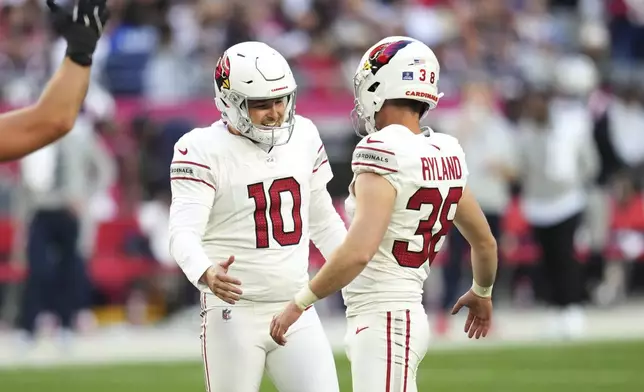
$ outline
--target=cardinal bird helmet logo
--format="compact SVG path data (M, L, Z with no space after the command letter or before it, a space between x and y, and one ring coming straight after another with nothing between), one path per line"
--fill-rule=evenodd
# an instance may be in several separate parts
M398 41L384 43L374 48L370 53L363 67L363 69L371 71L375 76L379 69L390 62L390 61L396 53L413 42L410 40L402 40Z
M219 89L230 89L230 79L229 81L230 73L230 62L226 52L219 59L216 66L215 71L215 75L214 75L216 83Z

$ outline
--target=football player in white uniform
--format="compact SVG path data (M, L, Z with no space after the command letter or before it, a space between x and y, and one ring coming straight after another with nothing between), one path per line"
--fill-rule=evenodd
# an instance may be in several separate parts
M219 60L214 74L216 104L223 118L208 127L193 130L177 141L171 169L172 201L170 216L171 253L187 277L202 293L202 348L207 391L257 392L265 369L280 392L331 392L339 390L334 360L330 345L314 308L310 308L292 328L289 347L279 347L268 334L271 318L308 282L309 242L310 238L327 258L346 236L344 223L334 208L326 187L333 175L318 130L310 120L295 114L296 83L287 62L277 51L260 42L247 42L231 46Z
M461 297L453 309L454 314L463 306L470 308L464 330L471 337L486 336L492 312L491 293L497 266L496 243L480 207L466 186L467 170L463 151L455 138L421 128L420 121L428 111L436 107L440 96L438 92L439 64L433 52L423 43L407 37L389 37L374 45L364 56L354 78L357 118L364 121L368 135L355 148L352 161L354 176L347 205L353 219L346 239L312 280L271 323L271 337L288 348L290 341L284 334L307 306L342 288L347 308L348 327L346 339L348 356L351 362L354 392L416 391L416 369L428 349L429 325L421 302L423 282L427 278L429 269L453 222L472 246L474 281L471 289Z

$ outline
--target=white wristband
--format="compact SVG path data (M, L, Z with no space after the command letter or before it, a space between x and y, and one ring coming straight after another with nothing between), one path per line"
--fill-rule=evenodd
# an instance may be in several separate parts
M471 289L473 293L480 297L487 298L492 296L492 291L493 285L488 287L484 287L477 284L475 280L474 279L472 285Z
M308 284L303 288L296 294L294 298L294 302L300 310L304 311L308 307L320 299L311 291L311 290Z

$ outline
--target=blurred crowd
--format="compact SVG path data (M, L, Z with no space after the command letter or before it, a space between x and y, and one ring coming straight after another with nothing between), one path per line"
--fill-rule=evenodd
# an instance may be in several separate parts
M446 93L457 92L463 77L479 72L494 81L496 92L505 97L517 96L523 82L539 84L555 76L555 60L564 53L579 52L592 56L605 79L637 79L636 64L644 59L644 51L638 43L644 39L644 11L640 2L627 0L238 0L112 0L110 5L114 15L97 53L96 80L115 96L138 95L155 102L172 102L196 96L212 95L211 74L217 59L224 49L236 43L248 40L263 41L276 48L292 62L302 89L317 89L325 93L348 89L355 66L365 49L382 37L389 35L407 35L420 39L436 51L443 65L442 88ZM55 32L49 28L42 0L3 0L0 28L0 90L3 99L16 102L33 97L58 61Z
M326 122L318 124L337 175L329 189L338 200L344 197L351 175L348 164L354 140L348 115L351 108L351 77L364 51L386 35L407 35L424 41L435 51L441 63L440 90L445 93L444 105L426 119L438 131L457 135L464 146L472 175L471 184L499 238L507 228L518 226L505 218L517 194L524 195L521 215L512 215L534 227L541 217L524 201L543 196L539 191L543 186L580 192L588 196L583 205L590 214L571 209L570 220L580 214L592 265L601 265L594 274L605 278L604 259L616 210L635 218L644 207L639 191L644 175L644 4L631 0L109 0L113 15L95 55L93 78L84 110L72 134L57 147L77 158L66 166L83 169L68 173L69 188L77 192L65 203L78 214L80 261L111 253L100 234L99 223L132 218L139 231L118 245L128 255L147 256L166 266L174 265L167 252L167 208L170 199L168 177L174 141L194 126L206 124L219 118L212 101L212 75L217 59L228 46L247 40L263 41L277 49L291 62L298 84L299 106L324 106L328 102L348 102L348 107L319 114ZM0 108L16 107L32 102L63 56L65 44L50 27L43 0L0 0ZM29 239L28 226L40 209L51 202L47 169L58 156L46 148L20 162L17 168L0 168L0 216L9 216L17 229L11 252L0 253L5 259L24 260ZM547 117L555 130L584 129L587 145L565 136L558 137L562 156L578 145L590 146L580 153L580 167L573 167L569 160L552 160L531 148L541 142L538 136L525 136L538 131ZM618 241L617 248L633 260L644 254L644 224L636 219ZM162 279L160 292L171 292L178 304L189 302L191 289L180 275L177 280ZM444 308L454 294L454 281L460 281L461 272L446 267ZM457 260L463 254L454 233L451 249L461 250L446 257ZM550 162L552 167L537 173L539 163ZM194 101L209 109L196 115ZM560 223L548 221L543 228Z

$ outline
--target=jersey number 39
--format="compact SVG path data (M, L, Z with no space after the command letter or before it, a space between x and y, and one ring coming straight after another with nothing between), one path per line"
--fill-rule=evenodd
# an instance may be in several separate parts
M293 177L289 177L275 180L268 189L268 196L263 182L248 185L248 197L254 200L256 207L254 215L257 248L269 248L269 236L268 232L269 220L272 226L272 230L273 237L278 244L282 246L286 246L298 244L302 236L302 228L301 205L302 201L300 185ZM284 228L284 218L281 213L282 199L282 193L290 193L293 201L293 206L291 212L293 223L293 230L286 232Z
M423 236L423 245L421 251L409 251L409 241L396 240L393 245L392 254L400 266L411 268L419 268L428 260L431 265L437 253L436 246L442 237L448 234L453 219L449 219L449 213L452 206L458 204L464 188L454 187L449 189L448 195L444 198L438 188L419 188L410 198L407 205L407 210L412 210L419 211L423 205L432 205L432 210L428 218L419 222L415 234ZM432 232L438 220L440 224L440 229L434 233Z

